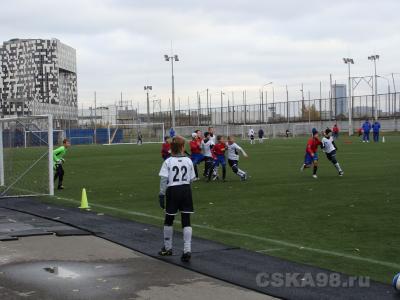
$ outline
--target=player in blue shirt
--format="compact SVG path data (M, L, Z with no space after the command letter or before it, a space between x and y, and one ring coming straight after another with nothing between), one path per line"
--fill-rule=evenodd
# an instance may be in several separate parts
M373 138L374 142L379 142L379 134L381 125L379 125L381 124L377 121L376 120L372 126L373 134Z
M172 139L174 137L176 133L175 132L174 128L172 127L171 126L169 133L169 135Z
M372 127L371 124L368 119L363 123L362 127L363 131L363 142L365 142L369 143L369 136L371 128Z

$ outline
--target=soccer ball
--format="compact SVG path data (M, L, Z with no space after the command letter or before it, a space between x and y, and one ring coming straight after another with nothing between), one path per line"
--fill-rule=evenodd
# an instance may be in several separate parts
M394 276L392 284L395 290L399 292L400 292L400 273L398 273L398 274Z

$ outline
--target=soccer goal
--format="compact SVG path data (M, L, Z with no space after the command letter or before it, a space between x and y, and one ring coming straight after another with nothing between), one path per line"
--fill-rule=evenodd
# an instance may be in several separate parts
M154 143L163 143L165 131L164 127L164 123L138 123L136 124L112 124L108 126L108 145L123 144L131 144Z
M9 118L0 119L0 198L6 197L54 195L53 179L53 165L52 158L54 133L53 132L53 117L47 116L36 116ZM33 133L31 128L35 128L40 134ZM29 130L32 138L25 136Z
M249 139L249 133L250 129L253 129L254 131L254 135L255 139L258 139L258 133L261 128L264 132L263 139L268 139L274 137L274 130L273 125L263 123L265 124L258 124L246 125L242 125L242 139L246 140Z
M316 124L311 122L312 123L293 123L292 126L292 133L293 137L306 136L311 136L312 128L316 128Z
M36 130L32 130L26 129L24 132L24 146L25 148L35 146L45 146L47 142L47 137L48 131ZM53 130L53 143L56 144L61 144L63 140L65 137L65 131L63 130ZM30 124L30 126L37 126L34 124Z

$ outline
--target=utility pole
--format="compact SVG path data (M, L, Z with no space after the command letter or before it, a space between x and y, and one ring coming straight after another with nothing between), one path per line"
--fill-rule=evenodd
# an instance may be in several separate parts
M210 123L210 117L209 102L209 90L207 87L206 91L207 109L207 123Z
M333 98L332 89L332 74L330 74L330 88L329 103L329 107L330 113L329 111L330 116L330 120L332 120L332 96Z
M302 98L302 120L305 116L303 115L305 114L306 106L305 108L304 93L304 87L302 82L301 85L301 91L300 89L302 96L301 94Z
M198 107L197 111L198 109L197 116L197 125L200 126L200 109L201 111L200 104L200 94L201 93L197 92L197 101Z
M144 86L144 90L146 91L147 99L147 123L150 123L150 104L149 95L149 91L152 90L152 86Z
M290 119L289 108L289 97L288 88L286 84L286 95L287 111L287 122L290 123Z
M221 102L221 119L220 117L221 121L221 126L223 123L223 95L224 95L223 91L219 92L222 94L220 94L221 100L220 98Z
M94 126L94 144L97 144L97 95L95 90L94 95L94 108L95 112L94 113L95 117Z

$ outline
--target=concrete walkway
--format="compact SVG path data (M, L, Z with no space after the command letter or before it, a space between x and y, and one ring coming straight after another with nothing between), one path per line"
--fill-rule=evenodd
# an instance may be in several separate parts
M0 236L3 240L0 244L0 300L19 299L108 299L230 299L272 299L271 297L238 287L210 277L155 259L97 237L77 231L73 228L59 223L4 209L0 209Z

